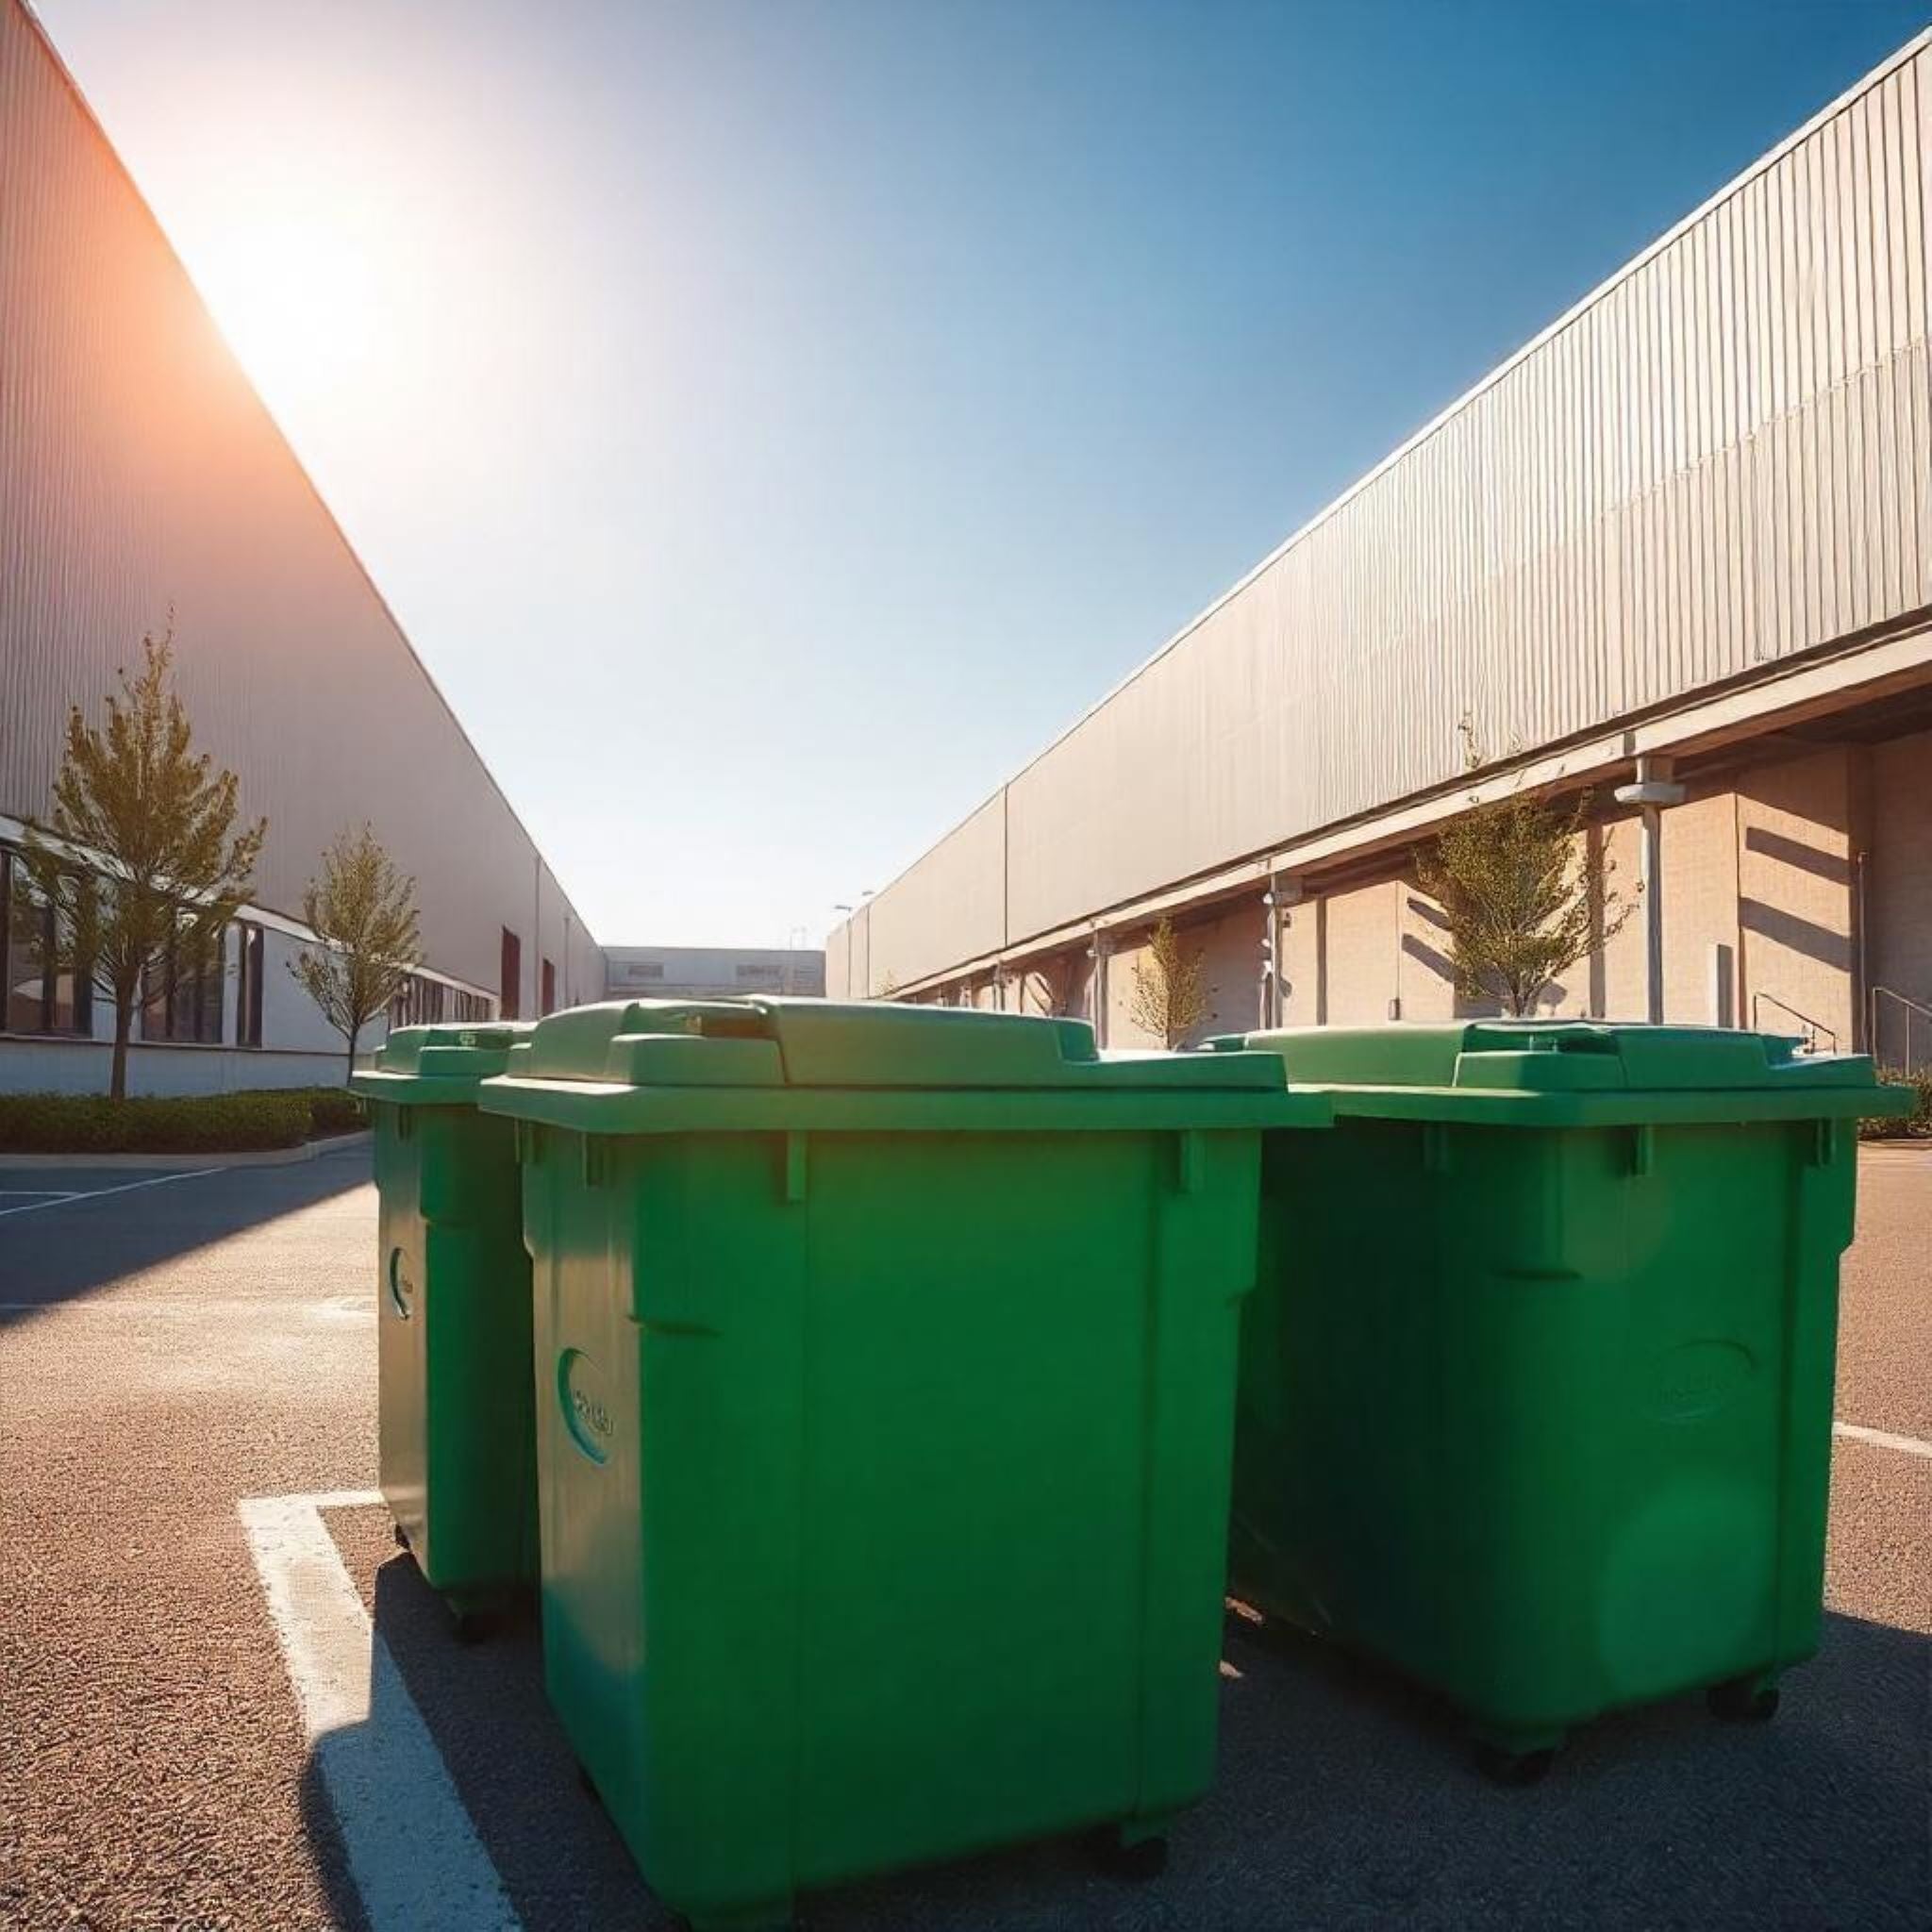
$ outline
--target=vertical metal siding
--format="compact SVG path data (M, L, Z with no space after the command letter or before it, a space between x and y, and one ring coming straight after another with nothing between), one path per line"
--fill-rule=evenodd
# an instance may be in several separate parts
M94 705L174 606L181 688L203 746L241 774L243 809L271 823L258 894L270 907L292 912L325 844L342 824L367 817L418 885L428 963L493 990L501 925L522 935L528 1012L545 951L564 973L562 916L572 923L571 983L601 983L601 966L580 919L546 876L538 932L535 849L422 668L213 326L162 235L17 0L0 0L0 811L43 810L70 705Z
M1014 941L1456 777L1458 719L1469 714L1485 746L1529 751L1932 604L1932 389L1927 342L1932 54L1923 42L1615 280L1307 529L1010 783L1006 935ZM967 924L941 908L984 900L988 862L974 816L878 896L871 914L901 979L925 975L991 947L983 911Z

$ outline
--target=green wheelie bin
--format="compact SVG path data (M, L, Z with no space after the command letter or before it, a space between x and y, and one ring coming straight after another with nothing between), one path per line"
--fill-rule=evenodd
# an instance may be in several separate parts
M1814 1653L1819 1635L1832 1418L1839 1260L1853 1229L1857 1119L1892 1107L1864 1057L1801 1057L1790 1040L1687 1026L1522 1022L1271 1031L1214 1044L1279 1054L1292 1083L1314 1083L1336 1106L1333 1133L1272 1137L1264 1156L1260 1282L1245 1314L1229 1587L1253 1606L1391 1662L1466 1712L1485 1768L1508 1782L1540 1776L1569 1728L1606 1710L1704 1689L1718 1715L1762 1719L1774 1711L1778 1674Z
M514 1127L476 1107L479 1081L503 1070L511 1047L529 1026L433 1024L396 1029L351 1087L371 1104L378 1201L379 1481L401 1543L411 1552L425 1580L448 1601L461 1636L474 1635L477 1619L535 1582L537 1551L529 1259L523 1239Z
M786 1924L795 1893L886 1869L1091 1825L1134 1868L1158 1866L1168 1824L1213 1774L1239 1313L1253 1278L1261 1125L1328 1118L1325 1099L1289 1097L1274 1055L1099 1057L1084 1023L984 1012L770 998L727 1004L614 1003L545 1018L481 1103L518 1121L526 1236L534 1260L545 1686L581 1764L659 1898L702 1928Z

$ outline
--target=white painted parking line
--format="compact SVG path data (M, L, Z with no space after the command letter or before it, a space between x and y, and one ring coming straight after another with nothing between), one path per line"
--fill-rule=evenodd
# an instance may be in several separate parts
M1932 1458L1932 1441L1841 1422L1834 1422L1834 1433L1840 1437L1909 1455Z
M0 1219L24 1214L190 1179L202 1177L226 1171L221 1168L171 1173L103 1189L60 1193L52 1198L36 1199L23 1206L0 1208Z
M72 1198L80 1191L43 1189L0 1189L0 1197L48 1197Z
M371 1932L521 1932L520 1922L384 1639L375 1631L320 1511L381 1503L375 1491L244 1499L239 1507L318 1770L331 1804Z

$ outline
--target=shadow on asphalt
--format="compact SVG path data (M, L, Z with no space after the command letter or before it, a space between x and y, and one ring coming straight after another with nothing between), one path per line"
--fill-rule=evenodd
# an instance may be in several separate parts
M1474 1774L1454 1716L1411 1689L1315 1641L1229 1629L1220 1782L1176 1830L1167 1875L1139 1887L1099 1874L1080 1841L1058 1840L849 1886L807 1902L820 1932L901 1932L901 1927L1202 1928L1631 1925L1923 1927L1932 1883L1924 1810L1932 1638L1831 1614L1819 1658L1788 1675L1779 1721L1764 1728L1720 1725L1695 1698L1607 1718L1578 1733L1541 1787L1501 1790ZM539 1635L528 1613L470 1648L456 1642L444 1608L401 1557L376 1572L375 1619L528 1932L642 1932L675 1923L641 1885L613 1827L577 1783L571 1753L543 1699ZM354 1898L341 1899L342 1924L358 1924Z
M241 1167L72 1202L0 1220L0 1328L67 1301L113 1287L129 1275L228 1239L370 1182L370 1154L365 1144L325 1153L310 1160L274 1167ZM100 1171L11 1171L0 1154L0 1173L8 1188L88 1191L158 1179L154 1174L115 1171L105 1158ZM219 1168L221 1156L209 1156L208 1165Z

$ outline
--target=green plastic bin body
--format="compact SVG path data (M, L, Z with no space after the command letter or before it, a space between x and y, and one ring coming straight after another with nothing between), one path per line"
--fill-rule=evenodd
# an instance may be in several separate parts
M1256 1034L1229 1043L1280 1052L1291 1081L1322 1083L1337 1108L1332 1134L1271 1137L1264 1158L1260 1280L1246 1315L1241 1378L1230 1588L1257 1606L1390 1661L1462 1707L1481 1739L1512 1754L1545 1750L1591 1715L1708 1685L1763 1688L1818 1644L1831 1433L1839 1260L1853 1229L1857 1117L1888 1105L1863 1058L1798 1058L1790 1041L1696 1028L1502 1023Z
M1224 1082L1209 1058L1099 1059L1085 1024L946 1009L758 1000L739 1006L608 1005L546 1019L483 1104L518 1115L535 1289L545 1684L573 1744L653 1889L701 1926L785 1924L793 1893L859 1874L1095 1823L1149 1837L1208 1786L1213 1767L1239 1312L1254 1275L1260 1125L1291 1109L1325 1121L1325 1102L1290 1100L1272 1056L1233 1057Z
M356 1074L352 1087L371 1104L379 1203L378 1282L379 1463L381 1491L426 1581L460 1614L491 1607L537 1578L530 1267L523 1238L513 1124L478 1110L477 1083L505 1066L509 1048L529 1027L425 1025L391 1032L373 1070Z

